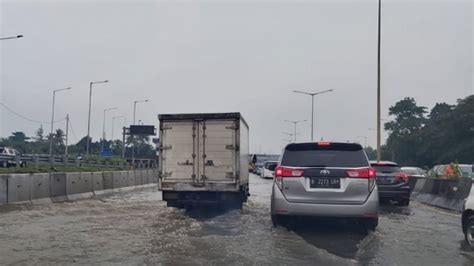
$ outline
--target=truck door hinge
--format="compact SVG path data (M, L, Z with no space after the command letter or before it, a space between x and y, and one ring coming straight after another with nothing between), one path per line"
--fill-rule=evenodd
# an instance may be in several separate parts
M226 149L238 151L239 150L239 146L237 145L226 145Z
M172 146L171 145L166 145L168 146L161 146L159 149L161 150L159 151L168 150L172 149Z
M172 172L163 172L165 173L160 173L160 178L167 177L171 177L172 176Z
M186 162L179 162L176 164L181 165L193 165L193 163L191 162L189 162L189 160L184 161Z
M226 172L226 178L235 179L233 178L238 178L238 175L234 175L234 173L232 172Z

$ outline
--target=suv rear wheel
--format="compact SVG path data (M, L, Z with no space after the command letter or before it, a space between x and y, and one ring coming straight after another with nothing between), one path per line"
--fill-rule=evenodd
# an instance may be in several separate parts
M399 201L398 204L400 206L409 206L410 200L408 199L403 199Z
M362 223L367 230L370 231L375 231L375 230L378 225L378 218L367 218L362 220Z

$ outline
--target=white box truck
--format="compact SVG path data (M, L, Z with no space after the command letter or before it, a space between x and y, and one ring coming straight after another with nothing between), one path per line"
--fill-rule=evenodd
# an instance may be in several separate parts
M159 167L159 188L163 194L163 200L167 202L167 206L171 207L186 208L194 206L211 204L233 208L241 208L249 195L249 129L247 124L240 113L199 113L195 114L162 114L158 116L160 122Z

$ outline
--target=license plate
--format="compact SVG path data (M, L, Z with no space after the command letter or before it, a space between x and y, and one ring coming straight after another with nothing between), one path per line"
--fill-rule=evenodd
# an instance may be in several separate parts
M338 178L311 178L310 181L310 187L313 188L340 188L340 179Z

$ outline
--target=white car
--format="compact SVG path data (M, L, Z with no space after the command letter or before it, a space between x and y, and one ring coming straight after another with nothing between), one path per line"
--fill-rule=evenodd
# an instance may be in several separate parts
M474 247L474 190L471 186L471 190L469 195L466 200L463 210L462 217L462 227L465 237L467 243L472 247Z
M262 169L261 170L261 177L266 179L267 178L274 178L274 171L278 163L277 161L266 161L263 165Z

